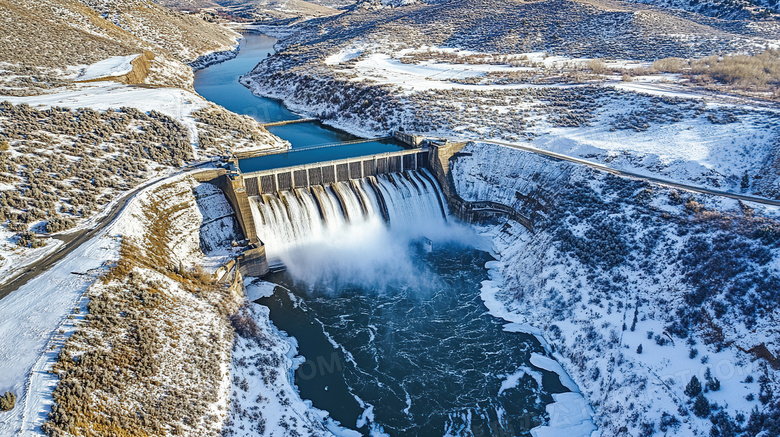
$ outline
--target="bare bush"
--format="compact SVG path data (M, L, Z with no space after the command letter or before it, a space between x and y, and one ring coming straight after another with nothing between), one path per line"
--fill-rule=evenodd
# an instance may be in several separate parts
M0 411L8 411L14 408L16 400L16 395L12 392L7 392L2 396L0 398Z
M148 229L155 229L143 235L140 240L124 238L120 247L120 258L114 267L88 290L89 301L85 321L66 342L53 369L60 379L53 393L55 402L42 429L50 436L85 435L139 436L144 435L215 435L218 424L212 421L212 407L220 397L223 358L229 350L234 333L225 314L235 311L233 295L202 270L185 271L172 260L170 226L181 209L175 201L172 207L162 206L154 198L145 205ZM194 311L207 321L186 322Z
M45 246L45 243L33 232L29 231L25 231L18 235L17 240L17 245L21 247L37 248Z
M719 58L714 56L690 62L693 73L702 75L716 81L745 89L755 88L762 89L770 85L777 86L780 82L780 50L768 50L755 56L743 55L732 55Z
M75 226L75 222L71 219L66 217L55 217L47 222L46 227L46 232L51 233L60 232L71 228Z
M599 59L593 59L587 62L587 66L589 70L595 74L603 74L607 72L607 67L605 63Z
M680 58L676 57L670 57L653 61L652 68L660 72L671 73L680 73L684 69L689 67L689 62L685 59Z

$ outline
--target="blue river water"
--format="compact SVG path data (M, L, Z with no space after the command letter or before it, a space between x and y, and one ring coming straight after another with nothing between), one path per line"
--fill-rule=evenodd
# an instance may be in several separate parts
M278 100L256 96L238 82L240 76L250 71L261 61L274 51L273 47L276 39L261 34L247 33L241 43L238 57L203 69L195 73L195 89L203 97L236 113L250 116L262 123L273 123L303 118L288 109ZM238 163L242 172L249 172L337 159L341 159L364 155L398 150L403 149L402 144L393 140L373 141L361 143L327 147L323 146L362 139L346 132L330 127L318 122L307 122L278 126L274 126L267 128L271 133L291 143L291 150L287 152L243 159Z

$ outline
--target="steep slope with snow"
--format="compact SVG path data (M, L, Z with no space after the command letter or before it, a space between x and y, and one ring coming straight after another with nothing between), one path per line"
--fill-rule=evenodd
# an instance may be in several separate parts
M0 94L25 95L48 92L50 88L63 85L77 77L86 66L116 56L125 56L150 52L152 56L144 74L150 77L145 83L160 85L172 85L184 88L191 87L192 73L184 64L210 52L230 50L236 45L238 34L214 23L173 11L146 0L127 0L107 2L68 0L47 0L38 2L18 2L0 1L0 10L3 17L0 21Z
M218 192L201 190L190 178L179 178L148 191L129 207L125 218L113 229L122 239L117 264L88 290L88 314L64 346L53 369L61 379L53 393L55 404L43 428L49 434L65 433L73 435L110 430L134 429L157 435L162 432L183 433L217 433L227 411L228 366L234 333L227 317L237 309L240 296L214 280L210 274L201 269L202 226L210 224L206 218L212 215L225 216L231 212L223 195L221 202L208 201ZM203 207L213 208L205 218L199 209ZM123 370L117 374L114 370L118 364ZM236 238L231 234L222 234L230 239ZM216 243L211 235L209 246Z
M218 429L226 411L229 381L227 374L233 335L227 315L237 308L240 297L213 283L197 266L214 264L232 253L230 241L235 238L229 231L202 237L219 222L228 230L236 226L223 194L211 186L200 185L188 177L179 177L158 183L139 194L108 229L78 249L63 262L2 300L0 307L2 317L0 356L7 357L8 365L0 377L0 390L16 392L19 402L13 411L0 413L0 434L9 435L18 432L39 435L49 412L53 413L46 428L71 433L76 429L111 430L114 435L120 427L153 426L150 420L160 420L159 414L187 414L185 407L198 411L186 424L163 420L165 427L193 430ZM92 414L100 407L116 411L113 425ZM123 374L115 374L115 364L129 358ZM146 419L137 417L133 405L145 405ZM96 383L95 378L113 378L114 383ZM213 260L205 259L200 247L216 249L206 252ZM210 422L207 413L215 415L216 422ZM151 406L147 403L154 399L162 403ZM167 395L151 396L153 390ZM177 404L190 397L184 406ZM187 358L200 354L199 360ZM59 386L57 373L63 378Z
M720 435L734 432L755 435L762 429L771 435L780 429L778 354L780 347L777 300L780 280L780 225L776 208L756 208L721 199L691 194L619 178L578 166L503 147L473 144L466 147L451 166L459 194L466 200L490 200L507 204L535 219L534 233L515 223L483 228L494 242L499 261L489 264L491 280L483 283L482 297L491 312L544 337L593 407L601 435ZM688 388L694 376L702 384L698 389Z

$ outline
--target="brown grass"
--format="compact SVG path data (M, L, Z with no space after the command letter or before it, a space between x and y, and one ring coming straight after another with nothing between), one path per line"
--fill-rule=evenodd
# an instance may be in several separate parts
M48 435L115 436L143 437L153 435L212 434L219 425L209 407L218 399L220 383L223 377L220 357L229 351L233 333L228 316L236 311L238 303L228 289L216 283L214 278L199 268L185 268L176 261L171 249L174 243L170 226L190 203L186 201L167 203L162 196L187 199L170 184L159 187L143 206L143 221L148 231L139 239L123 238L118 263L88 290L88 312L83 322L65 344L53 369L60 380L53 394L55 404L43 428ZM177 290L193 293L185 297ZM197 320L192 324L186 320L193 317Z
M667 73L681 73L690 77L693 82L700 84L722 84L741 90L767 92L775 92L780 84L780 50L767 50L757 55L728 55L723 57L713 56L697 59L667 58L658 60L653 63L653 69Z

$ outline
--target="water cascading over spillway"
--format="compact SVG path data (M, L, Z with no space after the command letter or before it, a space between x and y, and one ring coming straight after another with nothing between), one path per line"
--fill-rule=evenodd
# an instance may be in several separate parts
M346 239L354 239L368 244L376 233L392 231L407 236L423 236L426 229L440 229L448 221L443 200L432 176L426 170L405 172L341 182L324 186L316 186L251 197L250 202L255 218L258 236L265 245L269 260L272 264L281 262L283 257L296 249L310 245L339 243Z

